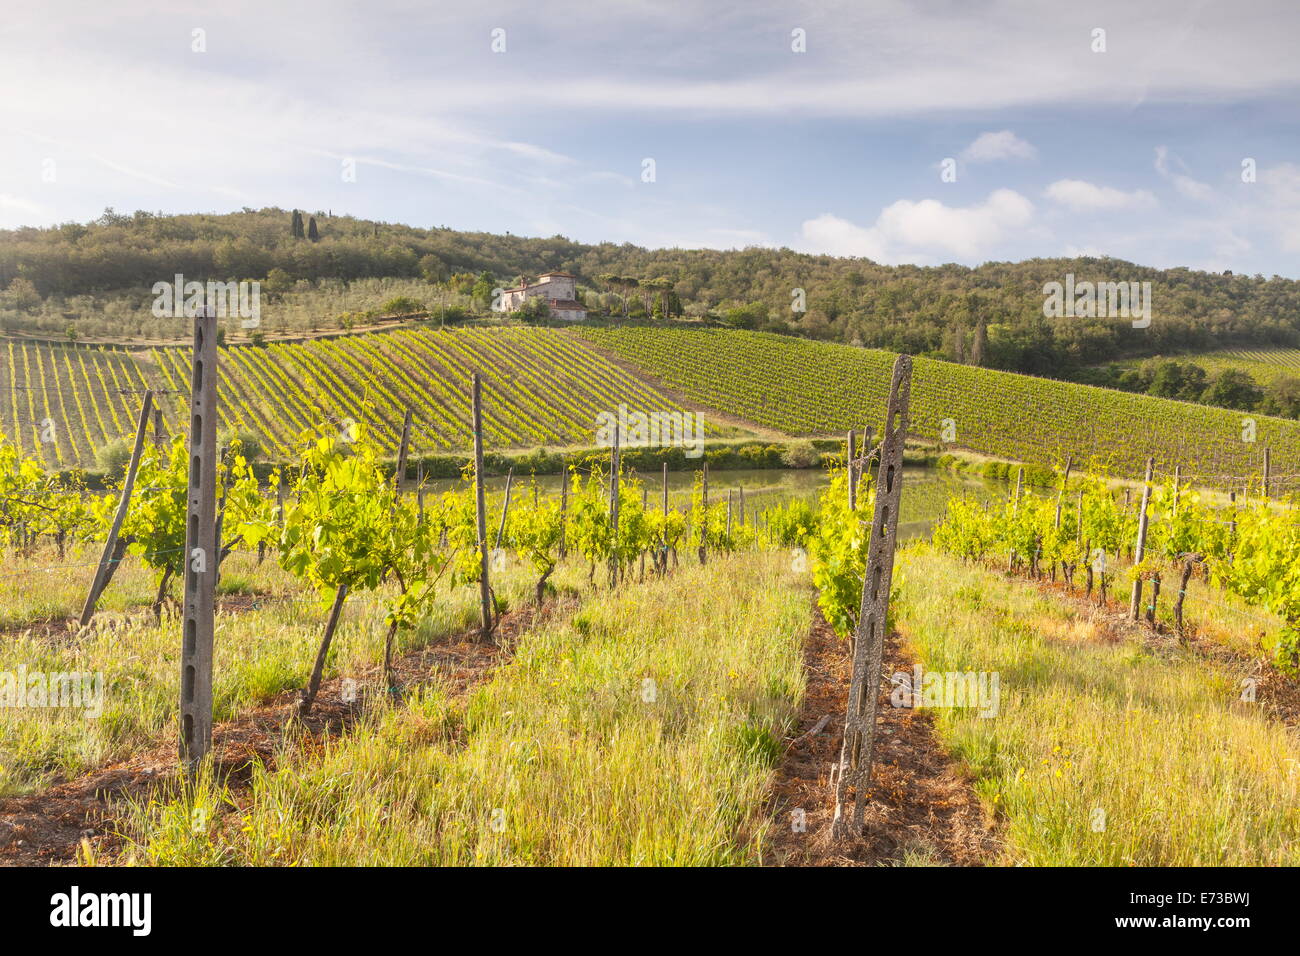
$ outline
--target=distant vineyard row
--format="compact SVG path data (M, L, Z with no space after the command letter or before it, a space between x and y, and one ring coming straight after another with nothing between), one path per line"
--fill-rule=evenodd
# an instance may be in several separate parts
M1247 476L1261 472L1264 447L1271 448L1274 475L1300 474L1300 423L1156 398L919 358L915 363L912 393L912 433L930 439L943 439L946 421L949 443L987 454L1046 464L1059 463L1072 454L1076 464L1096 460L1119 474L1139 475L1149 454L1163 470L1180 463L1184 474L1222 485L1224 476ZM589 328L580 333L591 342L657 376L665 386L681 390L688 399L794 434L823 434L870 426L879 432L894 354L763 333L728 330L645 328Z
M322 422L367 421L372 439L389 455L397 450L405 408L414 411L413 454L466 449L472 442L468 383L473 370L484 373L486 439L494 448L591 444L600 412L615 412L621 403L640 411L682 411L680 406L626 372L570 333L545 329L507 328L466 330L404 330L265 347L233 347L221 351L219 395L223 427L245 429L259 435L267 454L285 456L298 433ZM0 351L0 430L17 437L22 448L52 467L91 466L98 447L132 432L145 388L159 389L168 429L185 422L191 360L187 348L166 348L143 352L93 347L39 345L10 341Z

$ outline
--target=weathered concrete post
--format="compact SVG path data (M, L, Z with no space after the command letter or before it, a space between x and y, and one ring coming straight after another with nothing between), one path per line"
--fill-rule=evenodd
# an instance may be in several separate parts
M903 453L908 424L912 357L901 354L895 362L880 451L875 501L859 617L853 647L853 667L840 758L835 775L836 799L833 833L837 838L862 827L867 787L870 782L879 689L903 475ZM846 819L851 789L853 805L851 823Z
M190 459L184 585L180 710L180 760L188 771L195 771L210 749L212 730L212 674L216 578L219 564L216 512L218 395L218 330L215 309L209 305L204 314L195 317L191 386Z

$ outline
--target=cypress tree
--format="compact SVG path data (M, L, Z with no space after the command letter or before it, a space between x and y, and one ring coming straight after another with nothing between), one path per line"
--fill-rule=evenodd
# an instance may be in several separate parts
M984 319L981 317L978 322L975 333L971 356L973 365L978 366L983 366L987 348L987 333Z
M314 216L309 217L307 236L311 242L315 242L319 240L319 234L316 220Z

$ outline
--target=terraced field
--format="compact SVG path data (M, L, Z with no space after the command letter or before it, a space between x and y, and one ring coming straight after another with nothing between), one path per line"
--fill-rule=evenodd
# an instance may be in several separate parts
M219 393L223 426L247 428L261 436L270 454L286 456L296 435L315 424L350 419L367 422L381 447L391 453L397 448L405 408L414 410L413 452L427 453L466 448L471 444L469 382L473 370L484 374L485 428L492 448L591 444L598 414L625 403L633 410L679 411L683 409L567 332L542 329L504 328L467 330L408 329L260 348L241 346L222 350ZM188 349L168 348L140 352L10 342L0 381L0 394L5 400L0 426L52 466L91 465L96 447L132 431L144 388L160 389L167 425L184 421L190 371ZM56 443L42 443L40 425L47 419L55 423Z
M1243 414L1198 405L918 358L914 366L912 433L932 439L941 438L948 419L952 428L950 443L993 455L1043 463L1096 461L1129 476L1140 474L1147 456L1155 456L1161 468L1181 464L1184 475L1221 485L1260 472L1264 447L1271 447L1275 475L1300 474L1300 423L1255 415L1255 441L1243 441ZM879 433L894 355L884 351L860 349L769 334L729 330L638 328L581 329L588 341L646 370L692 400L791 434L823 434L870 426Z

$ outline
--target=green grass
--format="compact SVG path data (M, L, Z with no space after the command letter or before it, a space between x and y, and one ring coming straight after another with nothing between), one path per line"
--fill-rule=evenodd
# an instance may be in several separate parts
M435 691L383 713L317 752L288 747L274 771L258 771L237 809L211 780L183 799L162 798L136 809L132 831L140 861L157 864L414 865L721 865L757 863L765 825L761 807L781 740L803 690L802 643L810 622L809 593L781 555L744 555L684 566L666 579L591 596L576 615L544 624L522 636L515 658L465 702Z
M928 671L981 671L1000 674L1000 707L996 717L982 718L970 709L935 710L943 744L969 765L980 797L1005 821L1003 863L1031 865L1294 865L1300 861L1300 811L1296 804L1298 742L1288 728L1264 715L1259 705L1240 701L1240 682L1248 673L1179 651L1158 653L1131 641L1112 642L1063 603L1029 585L917 546L900 556L897 624Z
M179 674L180 624L170 613L157 625L147 605L154 589L145 570L129 557L106 593L107 609L99 613L88 634L45 636L42 628L6 632L0 640L0 673L101 672L104 680L104 709L97 717L75 708L0 708L0 796L37 791L59 777L69 777L172 739L175 729ZM270 701L285 691L305 687L329 610L312 594L303 592L272 560L258 566L254 555L235 552L228 561L222 579L258 591L257 607L216 615L214 719L221 722ZM383 601L390 593L387 589L350 595L326 667L326 677L359 672L382 661L385 636ZM78 568L74 573L9 577L0 604L9 615L27 619L38 609L61 619L77 614L92 568ZM465 587L445 590L433 613L414 630L400 632L397 654L472 627L479 617L477 591ZM498 596L514 608L531 598L532 571L512 560L494 581ZM585 569L570 563L552 578L558 587L572 589L585 579ZM6 571L52 564L50 554L39 553L32 558L7 560ZM57 585L43 596L42 585Z
M1241 413L1111 390L919 358L914 363L910 435L934 439L942 437L945 420L950 420L956 436L949 443L989 455L1042 464L1062 464L1071 455L1076 467L1091 463L1128 478L1141 475L1147 456L1154 456L1162 475L1181 463L1184 475L1255 475L1262 466L1262 448L1271 446L1275 473L1300 472L1300 423L1255 414L1256 442L1243 443ZM716 329L630 327L581 329L579 335L647 371L694 401L788 433L842 435L847 429L871 426L879 436L895 354L763 333Z

